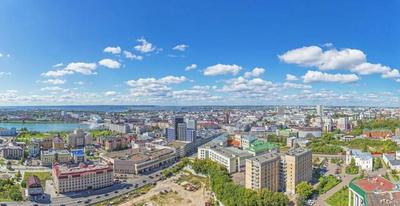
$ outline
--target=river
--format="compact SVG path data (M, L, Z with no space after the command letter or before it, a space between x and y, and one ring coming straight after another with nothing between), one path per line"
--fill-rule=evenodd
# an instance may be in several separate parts
M14 127L18 130L22 128L26 128L30 131L47 132L68 131L72 131L79 128L85 130L94 128L98 125L79 123L0 123L0 128L5 128L9 129Z

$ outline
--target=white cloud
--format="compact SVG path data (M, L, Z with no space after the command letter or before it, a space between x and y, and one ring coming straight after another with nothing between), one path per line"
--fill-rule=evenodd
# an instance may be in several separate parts
M0 77L6 76L10 76L12 74L9 72L0 72Z
M251 71L249 72L245 72L244 75L245 78L259 77L261 75L266 71L264 70L266 69L257 67L255 68Z
M382 64L372 64L367 62L358 65L351 69L351 71L361 75L367 75L379 73L385 73L391 70L389 67L381 65Z
M180 45L175 45L177 46L173 47L173 50L184 51L190 46L183 44L178 44Z
M393 69L389 71L388 71L383 74L382 75L383 78L400 78L400 73L398 69Z
M113 91L108 91L103 94L106 96L116 96L118 93L119 92Z
M307 71L307 73L301 78L303 78L305 83L318 82L322 82L341 83L350 83L355 82L359 80L359 78L357 75L353 74L333 74L325 73L317 71Z
M135 60L143 60L143 56L137 55L131 52L127 51L123 51L125 57L132 60L134 59Z
M140 78L136 80L130 80L126 82L127 85L131 87L131 90L130 88L131 94L135 97L141 96L148 97L161 97L170 96L172 89L168 86L174 84L179 84L185 81L187 81L187 78L183 76L166 76L164 77L159 79L153 78Z
M65 66L64 65L63 63L58 63L52 66L53 68Z
M120 68L121 64L117 61L110 59L106 58L108 59L103 59L98 62L99 64L100 65L101 65L108 68L112 69L116 69Z
M42 76L47 77L51 77L56 78L61 77L66 75L70 75L76 73L80 73L86 75L96 74L95 71L97 66L96 63L95 63L73 62L71 63L69 63L65 68L58 70L52 70L41 74Z
M286 74L286 80L289 81L297 81L298 79L299 78L294 75L290 74Z
M291 89L302 89L304 90L313 88L311 87L313 86L302 84L292 83L290 82L286 82L283 84L284 88Z
M74 82L74 84L78 85L82 85L86 84L82 81L76 81L78 82Z
M65 89L57 86L53 86L51 87L45 87L40 89L40 91L44 91L57 92L68 92L69 90L70 89Z
M217 65L210 66L205 69L203 73L206 76L226 75L228 74L237 75L240 70L243 68L235 64L231 65L221 64L215 64Z
M310 67L308 66L316 67L322 70L347 69L350 69L362 63L366 62L366 55L362 51L355 49L351 49L347 48L341 50L331 49L323 51L321 47L315 46L308 46L288 51L283 54L278 56L280 60L286 63L293 64L297 64L303 66Z
M193 70L197 68L197 65L196 64L192 64L188 66L185 68L185 71L188 71Z
M103 52L115 54L120 54L121 52L121 48L119 46L115 47L109 47L111 46L107 47L103 50Z
M60 79L49 79L42 81L43 83L57 85L61 85L66 83L66 80Z
M153 44L149 42L144 38L143 37L138 39L137 38L137 42L141 43L140 44L135 46L134 48L138 51L142 52L143 53L147 53L152 52L156 50L156 48Z

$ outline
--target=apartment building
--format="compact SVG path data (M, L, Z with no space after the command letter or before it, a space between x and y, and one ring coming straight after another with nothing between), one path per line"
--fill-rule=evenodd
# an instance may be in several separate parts
M312 178L312 154L310 150L303 148L291 148L281 157L283 158L282 165L282 175L281 179L284 184L286 192L291 194L295 194L295 186L303 181L309 182Z
M71 160L71 155L68 150L49 150L45 151L41 151L41 165L46 166L50 166L54 163L61 163L59 164L69 163Z
M55 192L59 194L60 193L74 192L79 191L102 188L110 186L113 184L113 168L108 165L88 165L82 164L78 167L71 168L65 167L59 165L55 165L52 170L53 181Z
M250 158L246 159L245 174L245 187L249 189L260 189L265 188L271 191L277 192L281 189L280 186L280 155L276 153L265 153L265 154Z
M12 143L9 144L0 148L1 156L5 159L21 159L23 157L24 153L24 151L22 147L15 145Z
M107 151L109 152L112 151L122 150L128 148L130 145L130 141L129 137L121 136L101 136L103 137L98 137L97 142L99 144Z

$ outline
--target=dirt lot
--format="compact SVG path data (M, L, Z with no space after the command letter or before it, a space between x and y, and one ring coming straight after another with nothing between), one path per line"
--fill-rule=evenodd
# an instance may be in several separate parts
M147 203L147 205L162 206L204 206L206 200L205 190L203 186L198 190L193 192L185 190L182 186L173 181L179 178L178 176L158 183L155 187L151 189L148 193L119 205L122 206L129 206L142 205ZM168 193L160 194L160 192L163 193L163 191L169 191Z

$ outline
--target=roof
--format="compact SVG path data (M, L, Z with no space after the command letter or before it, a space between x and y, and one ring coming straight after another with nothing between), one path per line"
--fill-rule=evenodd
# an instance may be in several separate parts
M33 176L29 176L28 180L27 184L28 182L27 187L30 188L41 187L40 179L35 175L31 175Z
M84 150L82 149L73 149L75 150L71 150L72 155L75 156L84 156Z
M368 193L369 192L383 192L392 191L396 189L396 185L391 182L388 180L382 177L376 176L378 177L369 178L365 178L353 181L353 185L354 184L364 191Z
M261 152L271 150L278 147L276 144L270 143L266 141L262 140L256 140L251 143L249 148L247 149L250 151L258 153Z

